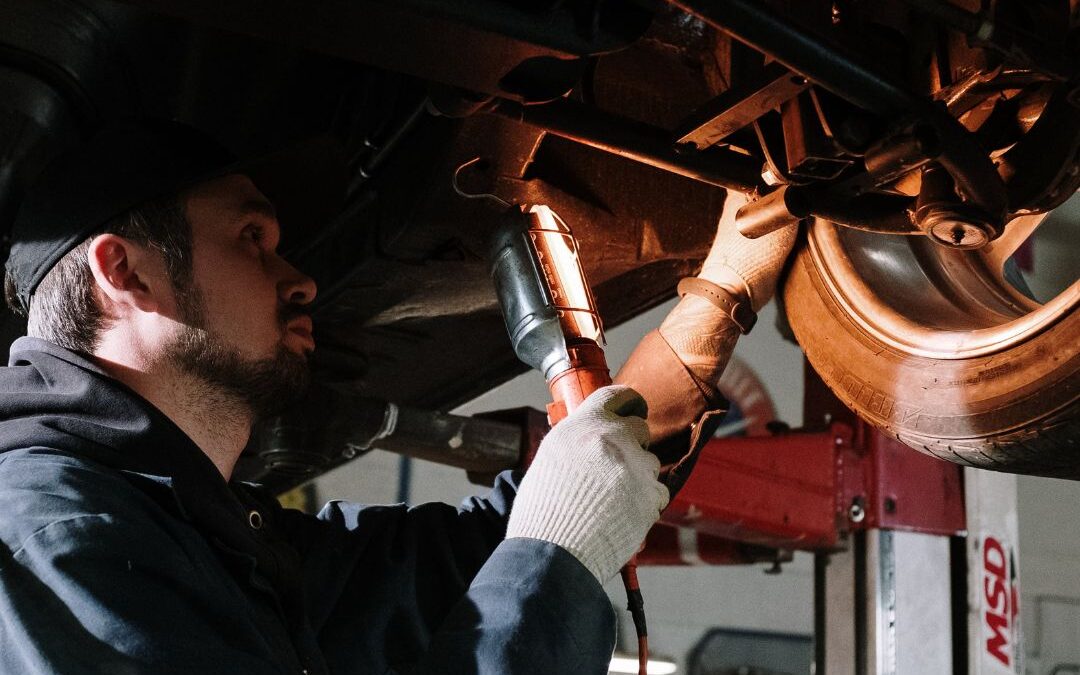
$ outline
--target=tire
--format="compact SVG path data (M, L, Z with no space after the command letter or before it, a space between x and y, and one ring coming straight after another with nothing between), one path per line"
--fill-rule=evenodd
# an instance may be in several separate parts
M782 293L790 326L809 361L831 390L863 419L919 451L955 463L996 471L1080 479L1080 313L1074 301L1044 326L1003 349L963 358L933 356L886 341L868 329L844 290L844 278L859 275L857 265L841 274L830 268L820 244L823 234L835 238L836 226L820 221L811 224L806 242L794 259ZM1075 283L1067 292L1074 298L1080 291ZM847 261L846 255L831 260Z

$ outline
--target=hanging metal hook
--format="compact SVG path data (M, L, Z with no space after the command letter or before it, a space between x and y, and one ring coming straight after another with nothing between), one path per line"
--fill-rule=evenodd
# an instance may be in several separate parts
M455 192L462 197L468 199L489 199L496 202L505 208L509 208L513 205L492 193L466 193L459 187L458 178L461 171L481 161L483 157L477 156L457 167L452 176L452 186Z

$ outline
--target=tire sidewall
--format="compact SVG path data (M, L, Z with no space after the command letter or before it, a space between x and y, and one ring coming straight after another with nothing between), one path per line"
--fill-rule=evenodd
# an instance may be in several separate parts
M881 427L919 450L941 456L932 445L960 446L960 455L983 454L1001 440L1038 432L1039 426L1075 417L1080 380L1080 315L1075 310L1048 328L1017 345L997 353L971 359L932 359L903 353L869 335L847 316L828 288L808 247L802 246L783 285L785 308L793 331L812 366L840 399L870 424ZM1040 459L1028 456L1012 462L1016 467L992 466L988 468L1032 470L1024 466ZM1060 465L1061 458L1046 458L1048 465ZM1011 463L998 457L989 464Z

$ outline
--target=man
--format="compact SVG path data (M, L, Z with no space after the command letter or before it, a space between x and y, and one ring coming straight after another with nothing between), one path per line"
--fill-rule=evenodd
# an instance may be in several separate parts
M305 307L317 293L313 282L276 254L279 229L272 205L238 164L202 135L176 124L147 123L110 130L47 168L20 208L7 267L8 301L28 314L28 334L11 347L10 367L0 372L0 667L3 673L604 673L614 642L614 618L601 586L628 559L668 501L656 458L645 450L650 434L641 397L625 386L598 391L546 438L526 479L503 475L488 498L468 500L459 510L444 505L369 507L332 502L315 518L281 508L259 488L229 481L254 421L285 403L305 385L307 355L315 348ZM687 365L681 370L703 406L740 330L722 307L729 295L757 308L769 299L793 236L788 233L760 243L741 240L726 224L704 269L712 281L685 298L660 329L664 350ZM686 403L646 392L667 420Z

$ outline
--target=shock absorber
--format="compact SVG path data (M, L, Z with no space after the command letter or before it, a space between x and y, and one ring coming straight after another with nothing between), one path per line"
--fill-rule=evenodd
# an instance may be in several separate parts
M549 424L555 425L578 406L594 390L612 383L603 350L604 338L602 324L580 261L577 243L566 223L546 205L510 206L494 236L491 256L492 274L498 298L515 353L523 362L543 374L553 400L547 407ZM639 642L639 673L645 675L648 652L643 602L637 579L635 559L631 560L621 571Z

